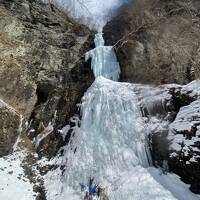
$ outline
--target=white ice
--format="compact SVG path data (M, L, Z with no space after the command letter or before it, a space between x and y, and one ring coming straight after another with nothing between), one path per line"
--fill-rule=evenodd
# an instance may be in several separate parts
M170 148L175 151L181 151L183 147L183 150L186 154L190 152L191 150L195 151L199 151L199 149L195 148L195 143L199 141L200 131L199 131L200 111L200 100L193 101L190 105L182 107L179 112L174 121L169 127L169 133L168 138L170 141ZM196 136L193 136L191 140L189 140L181 134L177 134L177 132L190 131L191 131L192 127L195 124L197 124L197 129ZM193 160L195 163L195 158L197 157L199 157L194 154L193 155ZM184 144L184 147L181 146Z
M146 136L147 134L139 106L137 96L134 91L135 87L130 84L117 82L120 72L119 65L112 47L105 47L102 33L98 33L95 39L96 48L86 54L86 60L92 57L92 67L96 80L87 91L82 99L81 112L82 116L81 121L81 126L76 126L73 132L68 145L63 148L64 151L63 156L57 158L53 162L67 167L64 173L59 169L48 173L45 178L45 186L47 189L47 200L63 200L67 198L69 200L78 200L83 199L80 192L79 182L84 182L86 185L89 177L95 177L95 182L100 184L106 188L106 193L110 200L196 200L200 198L189 191L188 186L182 183L177 176L171 175L166 176L161 174L160 170L150 167L151 159ZM158 102L163 105L161 97ZM144 104L149 104L149 101L145 101ZM155 108L151 108L150 111Z
M199 200L200 198L188 190L189 186L181 182L178 176L172 174L162 175L161 171L152 167L148 167L148 158L146 153L148 150L145 138L145 131L144 126L138 106L137 97L134 92L134 88L131 84L125 83L120 83L109 80L99 76L83 97L82 101L82 124L80 128L71 139L70 144L65 148L65 152L61 165L67 165L66 171L64 175L58 170L47 174L45 185L49 189L47 192L48 200L63 200L66 198L69 200L80 200L81 196L79 182L87 183L89 176L94 176L96 182L106 187L106 192L110 200Z
M96 48L86 53L85 57L86 61L91 58L92 60L91 67L93 71L95 77L102 76L108 79L110 79L116 81L119 79L120 71L120 67L115 54L114 48L111 46L104 46L104 42L103 38L102 33L98 33L95 37L95 44Z

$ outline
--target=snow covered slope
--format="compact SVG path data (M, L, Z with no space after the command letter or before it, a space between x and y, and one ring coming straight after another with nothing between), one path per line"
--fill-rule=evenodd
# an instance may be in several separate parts
M18 151L20 152L16 152L11 155L6 157L0 158L0 199L3 200L34 200L36 195L33 191L33 186L34 185L30 184L29 179L25 176L24 171L22 167L22 162L26 155L26 153L22 151Z

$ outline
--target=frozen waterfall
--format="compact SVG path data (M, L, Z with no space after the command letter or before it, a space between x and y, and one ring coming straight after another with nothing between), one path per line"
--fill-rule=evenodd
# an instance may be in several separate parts
M116 82L112 80L118 80L120 71L116 57L112 47L105 47L102 33L98 33L95 39L96 48L86 54L86 61L90 56L92 59L92 68L96 77L95 81L87 91L82 99L81 107L81 120L77 117L73 117L71 121L75 124L71 133L71 137L68 144L62 150L62 156L56 158L55 166L62 166L53 172L48 172L46 179L45 186L47 189L47 200L83 200L86 192L81 192L79 182L87 184L89 177L95 177L95 183L99 184L105 188L105 193L108 198L104 199L95 197L91 199L96 200L178 200L199 199L187 193L188 188L180 182L179 178L173 175L165 176L161 176L159 170L148 165L151 161L146 136L146 129L142 119L138 103L133 84ZM62 131L63 136L67 135L67 131L69 130L69 126L65 126ZM65 171L62 171L63 167L65 167Z
M132 84L116 82L112 80L118 80L120 71L116 57L112 47L105 47L102 33L98 33L95 39L96 48L86 54L86 61L90 56L92 59L92 68L96 77L95 81L87 91L82 99L81 108L81 124L78 118L74 117L73 122L75 125L68 144L63 149L63 156L58 158L57 163L65 167L65 173L56 171L56 174L50 174L49 181L45 186L49 188L51 192L47 192L47 196L49 200L62 200L66 198L69 200L79 200L83 199L83 193L81 193L79 185L80 182L87 184L89 177L95 177L95 182L102 185L106 188L105 192L109 200L147 200L151 199L156 200L175 200L171 193L163 188L153 177L150 173L159 173L156 171L150 171L149 165L151 158L147 143L145 126L143 122L138 104L138 100L133 88ZM62 177L59 183L55 182L58 176Z
M76 128L75 134L72 134L69 144L65 148L64 157L62 161L62 165L66 165L66 172L63 180L67 185L67 196L73 196L70 200L81 199L76 190L81 182L87 183L89 177L94 177L97 182L107 186L107 194L110 200L116 199L119 200L132 199L133 195L133 189L129 188L125 193L122 191L125 186L122 182L128 180L128 177L135 172L137 166L142 167L148 167L150 158L149 151L147 145L144 125L142 119L136 96L133 90L129 88L130 84L116 82L112 80L118 80L120 71L118 63L114 51L112 47L105 47L102 33L98 33L95 38L96 48L86 54L86 60L92 57L92 67L96 80L88 90L82 99L81 112L82 117L81 122L81 126Z
M118 81L120 73L120 67L116 57L115 52L112 46L104 46L104 44L103 33L97 33L95 37L95 44L96 48L86 53L85 57L86 61L91 58L91 67L95 76L95 77L102 76L108 79L115 80L113 81Z

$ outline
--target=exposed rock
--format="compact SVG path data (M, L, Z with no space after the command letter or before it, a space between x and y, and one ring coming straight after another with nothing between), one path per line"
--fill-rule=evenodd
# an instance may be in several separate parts
M8 107L5 103L0 100L0 157L8 155L12 150L14 144L19 134L19 132L18 128L20 124L20 117L13 109Z
M168 83L172 83L185 84L193 80L200 78L200 66L199 57L200 47L199 43L200 39L200 2L197 0L187 1L175 0L151 0L139 1L135 0L133 4L122 7L116 16L105 26L104 30L107 44L114 45L117 53L118 59L120 63L122 72L121 79L124 81L138 83L148 83L156 85ZM169 161L170 170L180 175L183 180L191 185L190 189L196 193L200 193L200 184L199 133L199 105L200 83L197 81L185 86L177 85L173 84L160 86L156 88L152 86L137 86L136 92L139 96L139 100L144 118L147 123L147 131L151 133L152 151L154 164L162 166L163 159Z
M182 107L179 112L174 122L170 125L168 138L170 141L170 155L169 162L171 169L181 176L183 180L191 184L191 190L196 193L200 193L200 187L199 183L200 179L200 126L200 101L196 100L187 106Z
M78 23L66 16L67 15L50 4L45 4L38 0L12 0L6 1L0 0L0 94L0 98L16 109L17 111L28 119L32 120L31 129L35 129L34 138L41 130L39 124L42 123L46 127L51 120L57 110L57 116L55 126L55 130L46 140L44 150L45 154L50 155L55 154L60 137L56 129L63 126L67 121L74 111L75 106L79 101L85 91L90 85L93 79L89 64L84 62L84 53L91 49L93 44L93 33L85 26Z
M199 43L200 37L199 33L200 31L200 4L198 0L189 1L173 0L175 1L165 0L147 0L139 1L135 0L133 5L124 6L119 12L118 15L107 24L104 29L107 44L114 45L115 43L116 50L122 71L122 80L124 81L140 83L153 83L157 84L174 83L185 84L195 79L200 78L200 62L199 57L200 47Z
M172 84L156 87L141 85L136 85L136 91L139 97L139 102L142 109L143 116L146 123L146 129L150 135L152 150L152 155L155 166L162 166L163 161L167 159L171 171L178 174L182 179L185 182L191 185L190 187L191 191L200 194L200 184L199 186L200 178L200 125L200 81L194 81L189 84L184 86Z

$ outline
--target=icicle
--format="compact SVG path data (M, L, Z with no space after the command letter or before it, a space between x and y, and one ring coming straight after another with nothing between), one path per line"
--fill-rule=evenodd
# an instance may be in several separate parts
M17 132L18 132L18 136L16 141L14 145L13 146L13 152L17 151L18 149L19 151L19 144L21 141L21 136L23 129L23 121L24 119L22 115L20 115L20 121L19 126Z
M54 129L56 117L57 117L57 111L55 111L54 116L51 122L49 122L48 126L38 135L37 136L35 139L35 148L37 149L39 146L41 141L45 139L48 135L52 133Z
M115 80L113 81L118 81L120 73L120 67L115 54L114 50L112 46L104 46L104 41L102 32L95 35L95 44L96 48L86 53L85 58L86 61L91 58L92 60L91 67L95 76L95 77L102 76L108 79Z

